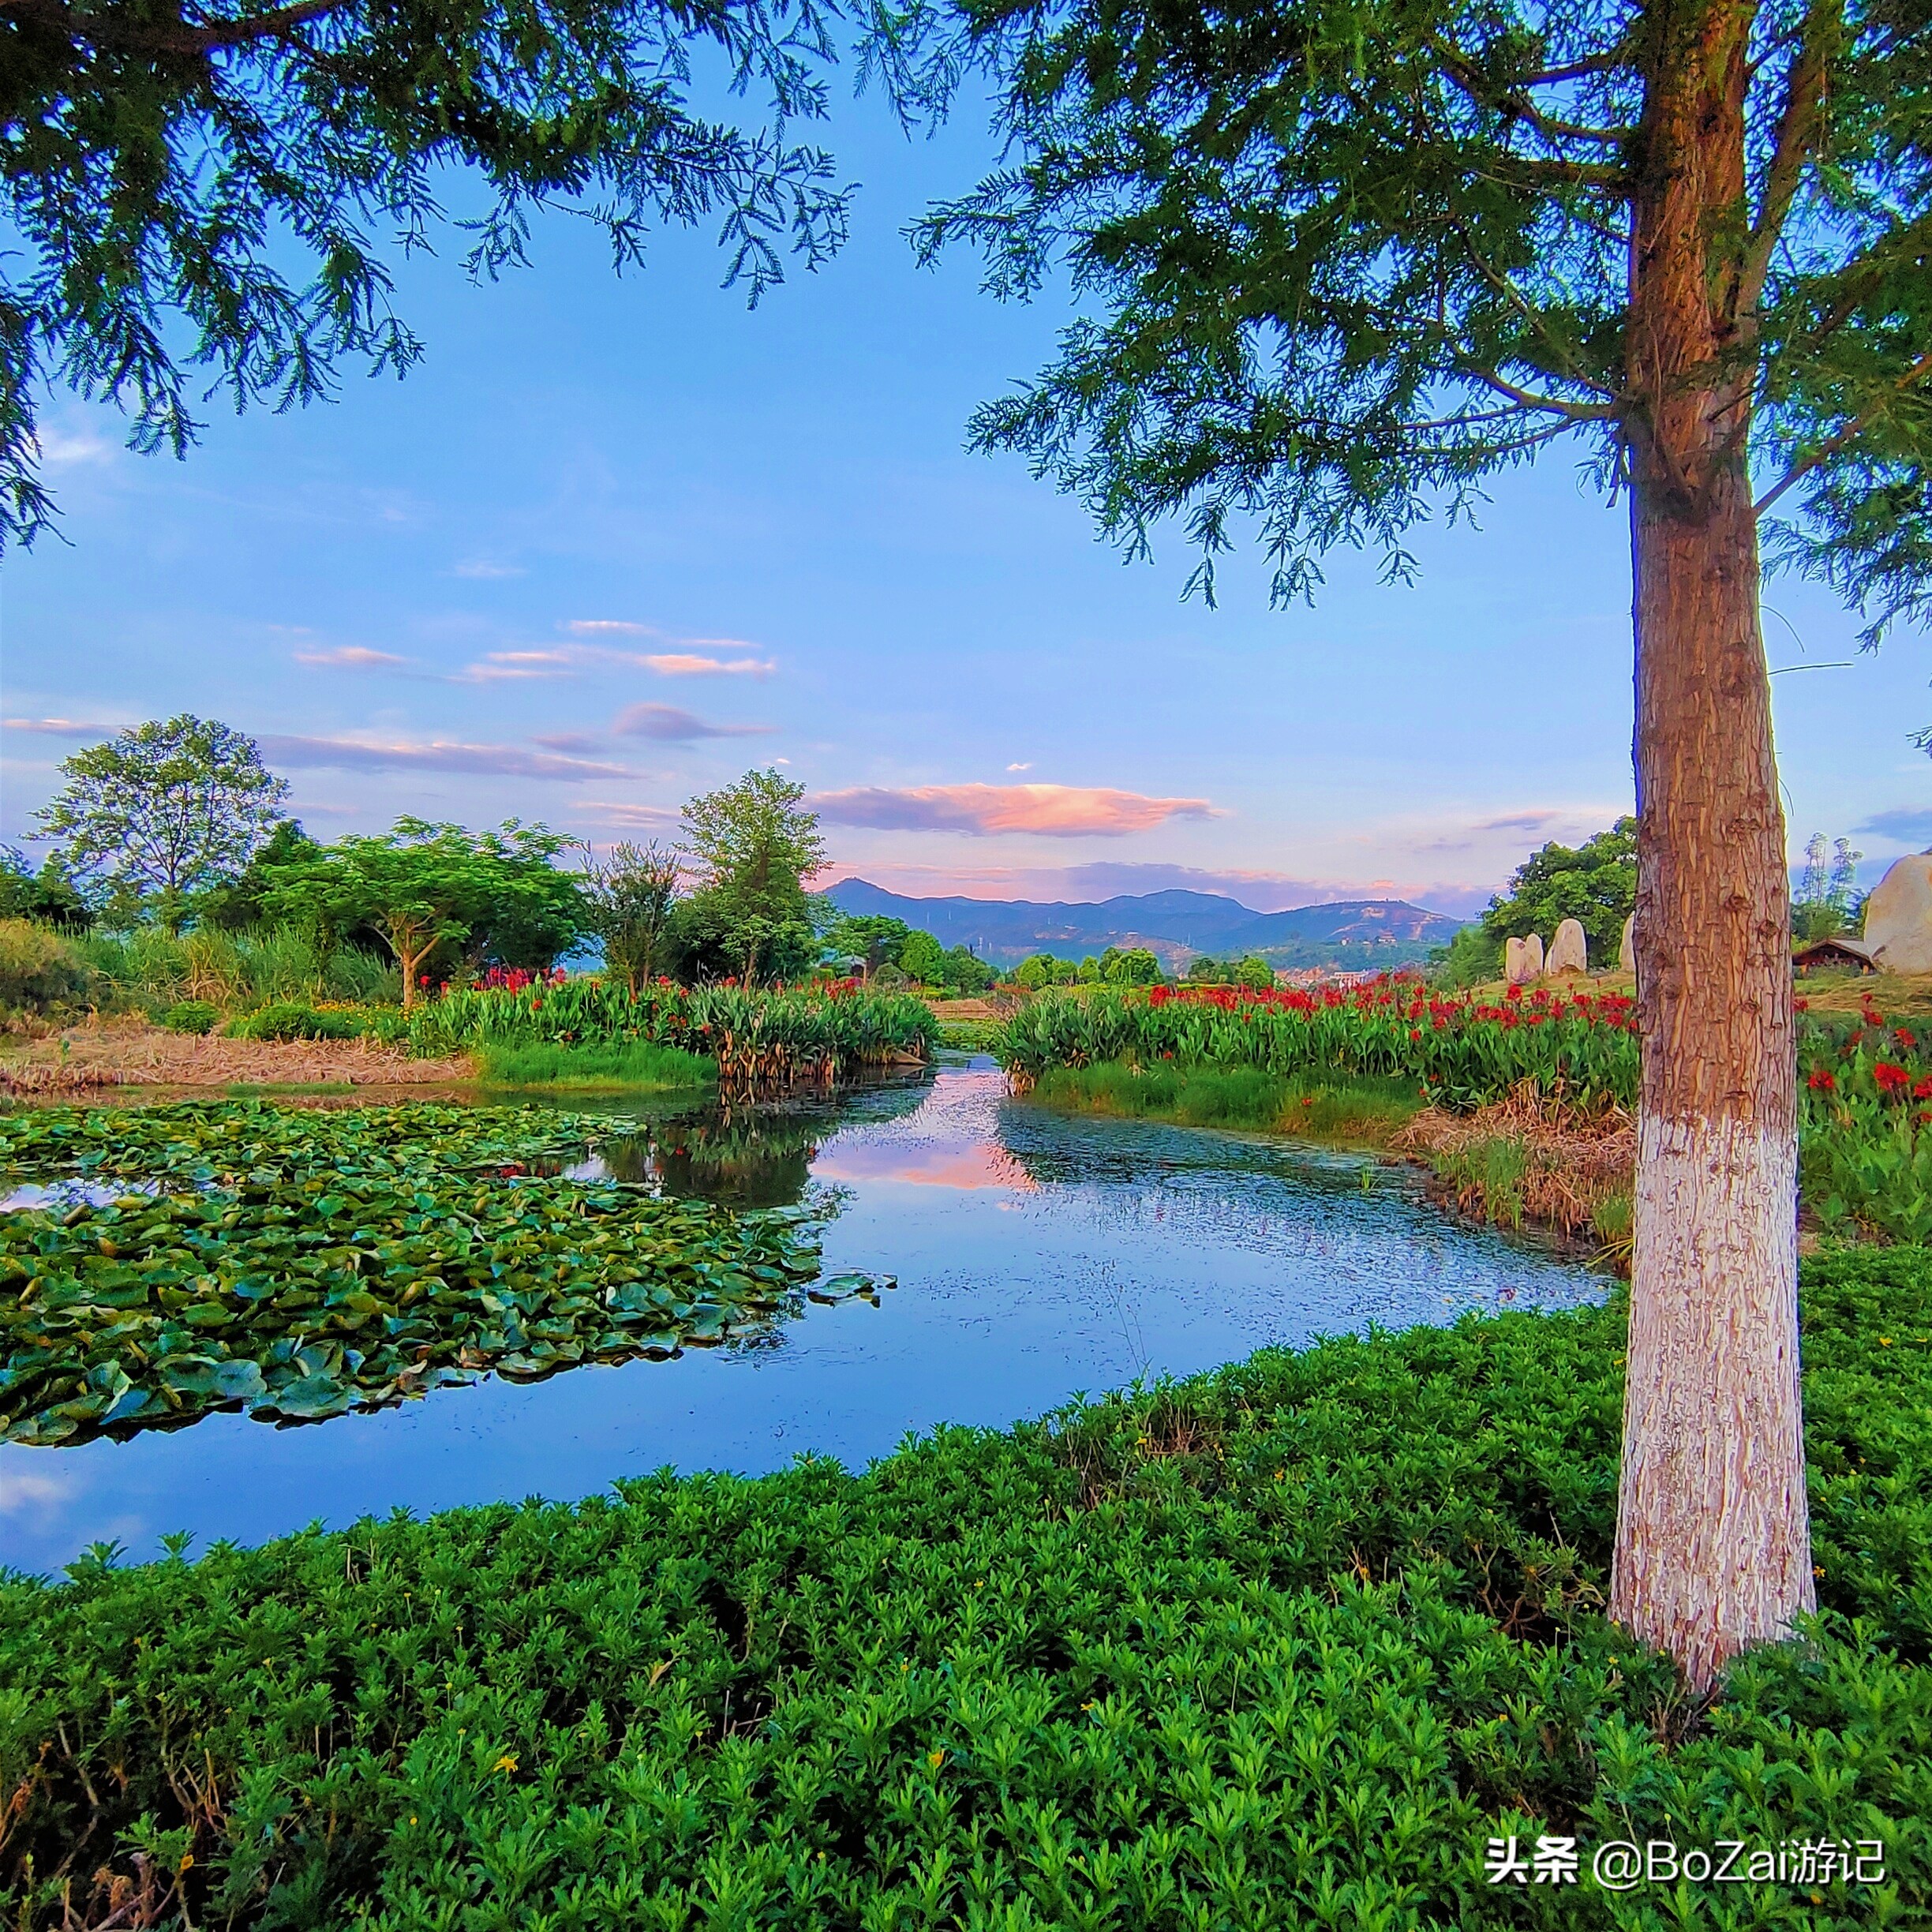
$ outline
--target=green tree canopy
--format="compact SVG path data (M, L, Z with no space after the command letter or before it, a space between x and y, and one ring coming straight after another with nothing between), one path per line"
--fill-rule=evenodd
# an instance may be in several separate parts
M49 380L116 403L132 417L133 447L183 453L196 433L194 387L204 382L238 410L257 401L279 409L328 394L339 361L400 374L422 349L394 307L386 249L424 249L443 224L451 171L467 168L487 199L468 231L466 266L479 279L524 260L533 217L544 208L564 208L602 229L620 271L638 262L652 223L717 222L732 279L757 293L781 277L785 253L815 265L843 240L848 190L833 183L828 156L789 138L792 126L822 114L831 9L820 0L571 0L566 5L496 6L479 0L308 0L212 9L123 0L8 0L0 12L0 167L13 255L0 261L0 540L32 537L51 509L36 472L34 398ZM740 129L691 106L695 62L766 103L761 124Z
M402 973L405 1007L414 1004L430 965L440 955L459 957L467 942L477 963L493 953L507 964L547 964L575 938L582 916L576 882L552 863L568 841L545 828L507 820L497 831L474 835L459 826L404 817L386 834L349 836L275 869L263 902L270 915L308 923L339 938L358 926L373 928L388 946Z
M672 918L684 865L677 854L664 851L654 842L642 847L620 841L601 862L591 854L582 877L587 925L602 942L606 970L623 978L634 995L671 963Z
M1584 927L1593 964L1601 965L1616 959L1624 921L1634 910L1637 889L1637 822L1628 815L1574 849L1552 841L1533 854L1513 874L1507 892L1492 899L1482 916L1482 929L1494 944L1535 933L1548 942L1563 919L1574 917Z
M264 767L255 740L225 724L183 713L164 722L150 722L77 753L58 767L66 784L36 816L32 838L49 842L62 871L129 897L155 897L163 921L175 927L185 915L189 895L239 874L279 820L289 784Z
M803 808L804 787L768 768L752 769L732 784L691 799L684 808L685 850L697 867L700 886L680 912L680 931L700 972L728 972L750 982L774 974L788 977L804 970L817 952L822 905L813 904L803 882L825 865L827 853L815 814Z
M1792 907L1792 930L1796 941L1808 942L1829 938L1848 930L1859 919L1863 899L1856 887L1856 868L1863 855L1852 848L1848 838L1840 837L1829 847L1825 834L1817 832L1807 843L1805 864Z
M219 884L199 897L193 909L197 923L231 931L247 930L264 922L263 901L271 886L274 870L311 857L322 848L297 819L286 818L278 822L238 875Z
M946 962L945 951L936 938L927 931L914 930L903 943L897 955L897 964L910 979L924 984L936 986L944 983Z
M914 930L906 922L888 915L847 915L840 916L825 934L825 947L841 958L860 958L871 970L889 960L895 960Z

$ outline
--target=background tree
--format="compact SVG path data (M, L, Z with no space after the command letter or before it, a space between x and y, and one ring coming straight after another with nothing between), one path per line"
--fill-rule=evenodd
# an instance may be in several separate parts
M812 904L803 881L823 867L827 856L816 814L803 809L804 787L770 769L754 769L732 784L694 799L684 807L685 850L698 867L700 884L681 911L680 929L699 957L724 963L748 983L776 972L787 977L804 970L815 954L822 908Z
M653 842L642 848L627 842L615 844L605 861L589 855L582 876L587 927L602 941L606 971L623 979L633 996L668 966L672 918L684 868L681 858Z
M957 234L983 244L997 293L1027 294L1064 264L1082 305L1041 379L975 417L978 445L1024 451L1132 550L1168 515L1187 518L1210 595L1215 557L1251 522L1272 560L1279 599L1309 593L1331 545L1373 545L1394 578L1413 574L1405 534L1421 517L1470 507L1483 476L1580 434L1600 480L1627 503L1634 567L1642 1082L1627 1395L1612 1612L1642 1638L1671 1650L1701 1687L1740 1646L1784 1634L1814 1601L1798 1380L1794 1059L1786 862L1758 612L1760 518L1777 556L1829 582L1882 630L1932 600L1932 38L1917 0L1312 0L1259 10L1217 0L960 0L949 17L933 1L931 99L975 66L992 73L1009 152L999 173L926 225L927 254Z
M989 989L997 979L997 972L990 964L979 959L966 945L958 945L945 950L942 982L949 990L966 996L975 995Z
M48 856L36 872L23 854L11 846L0 845L0 917L29 919L73 934L89 930L95 921L94 911L54 857Z
M1635 908L1638 875L1638 829L1635 818L1626 816L1574 849L1552 841L1535 852L1513 874L1507 892L1493 898L1482 916L1482 927L1500 955L1503 942L1536 933L1548 942L1563 919L1574 917L1585 928L1592 963L1600 966L1616 960L1623 923Z
M504 9L479 0L308 0L214 10L125 0L6 0L0 17L0 176L12 250L0 272L0 539L32 539L51 509L36 472L34 397L51 380L113 402L132 416L131 446L183 454L197 432L189 371L241 409L257 401L279 409L328 394L339 361L401 374L421 348L392 307L391 276L371 230L406 251L426 246L442 219L447 171L466 167L491 199L468 238L466 266L479 279L524 260L533 214L560 207L603 229L620 271L638 262L651 223L717 221L732 280L745 279L753 297L780 278L785 252L815 266L843 241L848 189L833 185L827 155L788 140L787 127L823 113L820 68L831 52L822 0L717 0L696 8L652 0ZM695 56L766 99L762 124L745 130L695 113L687 98Z
M234 932L250 930L264 923L264 900L270 888L274 870L309 858L321 850L321 845L308 834L298 820L286 818L277 822L241 872L231 879L221 882L198 897L193 909L197 923Z
M944 984L946 953L937 938L927 931L914 930L900 949L896 963L911 979L931 987Z
M1848 930L1859 923L1862 915L1862 897L1856 889L1856 869L1863 853L1852 850L1848 839L1840 837L1829 849L1824 833L1815 833L1807 844L1805 864L1792 909L1793 939L1803 943L1828 938Z
M826 948L841 958L855 958L863 960L869 972L891 960L896 960L901 949L914 931L906 922L886 915L847 915L838 918L825 935Z
M415 1005L421 982L441 948L453 953L480 932L516 930L562 933L575 900L576 883L550 863L568 842L541 826L507 821L500 831L475 836L458 826L404 817L387 834L348 836L275 870L263 903L269 915L309 925L338 938L358 927L371 927L388 948L401 972L404 1008Z
M171 930L178 930L188 912L189 895L240 873L278 819L290 786L264 767L254 739L223 724L184 713L164 722L150 722L73 754L58 767L67 783L36 816L32 838L50 842L62 869L72 878L99 880L109 890L154 897L156 915Z

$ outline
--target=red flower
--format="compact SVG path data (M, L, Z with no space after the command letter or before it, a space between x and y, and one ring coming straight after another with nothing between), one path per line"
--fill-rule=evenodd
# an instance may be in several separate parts
M1794 999L1794 1008L1795 1011L1804 1012L1808 1010L1809 1002L1807 998L1800 997Z
M1873 1068L1873 1079L1883 1093L1891 1093L1901 1091L1910 1084L1910 1076L1906 1069L1893 1063L1880 1061Z
M1835 1075L1825 1069L1816 1069L1810 1074L1807 1084L1811 1089L1827 1091L1834 1091L1836 1085Z
M1915 1035L1908 1028L1900 1027L1894 1030L1894 1039L1901 1050L1909 1050L1915 1048L1918 1043Z
M1922 1078L1915 1084L1912 1089L1912 1097L1919 1099L1932 1099L1932 1076L1927 1076Z

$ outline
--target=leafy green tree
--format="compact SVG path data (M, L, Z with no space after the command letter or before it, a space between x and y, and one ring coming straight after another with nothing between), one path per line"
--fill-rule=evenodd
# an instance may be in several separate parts
M1446 946L1431 949L1428 958L1432 979L1440 985L1452 989L1467 988L1499 977L1503 969L1503 954L1500 943L1479 920L1459 927Z
M602 942L607 972L623 978L633 995L670 964L672 919L684 867L680 856L652 843L642 848L623 841L614 845L605 860L589 856L582 878L587 926Z
M305 923L338 937L358 927L372 927L389 949L402 974L404 1008L414 1005L428 968L441 949L453 954L481 934L540 935L549 945L548 958L505 957L504 964L548 964L578 930L582 909L575 880L555 869L553 860L569 842L542 827L507 820L499 831L473 835L461 826L404 817L386 834L349 836L275 869L263 901L268 916Z
M264 767L254 739L224 724L183 713L164 722L150 722L75 754L58 767L67 783L36 816L32 838L49 842L62 871L73 878L97 880L108 890L153 899L157 916L172 931L187 917L190 895L241 872L278 820L290 786Z
M996 970L972 952L970 948L961 944L946 949L944 956L943 983L950 990L968 996L986 991L997 979Z
M1817 832L1807 843L1806 863L1792 908L1793 938L1801 942L1812 942L1847 931L1858 921L1863 900L1856 889L1856 870L1863 854L1852 849L1848 839L1840 837L1829 850L1825 834Z
M1185 976L1189 983L1204 984L1229 983L1231 969L1223 963L1209 956L1201 955L1190 961Z
M1107 983L1126 986L1145 986L1157 983L1161 977L1158 957L1148 949L1108 949L1102 957L1102 976Z
M1051 368L974 419L979 447L1020 451L1136 552L1163 518L1185 517L1210 595L1216 556L1252 528L1271 560L1278 599L1309 594L1331 545L1372 547L1392 578L1413 575L1407 534L1420 519L1466 511L1488 475L1579 436L1596 478L1627 507L1634 578L1642 1080L1624 1439L1610 1610L1634 1634L1675 1654L1700 1690L1742 1647L1787 1634L1814 1603L1797 1372L1795 1061L1785 852L1758 606L1762 550L1833 586L1868 618L1867 638L1932 608L1932 324L1925 258L1932 225L1932 45L1919 0L1313 0L1264 9L1194 0L1151 9L1103 0L927 0L900 41L927 32L928 99L971 74L994 90L1005 151L998 173L925 225L926 253L960 235L984 246L995 293L1024 295L1064 271L1080 303Z
M36 872L21 852L11 846L0 845L0 918L24 918L58 927L68 932L85 932L95 923L95 912L55 858L48 856Z
M1062 960L1050 953L1043 953L1027 957L1013 970L1013 983L1030 992L1054 985L1072 983L1076 970L1072 962Z
M279 820L238 875L221 882L197 897L192 910L197 923L230 931L249 930L264 923L263 900L269 888L271 869L305 860L322 848L297 819Z
M1500 953L1503 941L1537 933L1547 942L1563 919L1575 918L1583 926L1593 961L1600 964L1616 959L1624 921L1635 909L1638 880L1638 828L1636 818L1627 816L1574 849L1552 841L1533 855L1512 876L1507 893L1493 898L1482 916L1483 930Z
M930 987L944 984L946 963L945 950L934 934L915 929L900 949L896 963L910 979Z
M698 867L700 885L684 908L681 929L698 958L724 963L747 983L774 975L789 978L806 969L818 949L818 907L807 893L803 881L824 866L827 855L816 815L802 807L805 787L769 769L753 769L732 784L692 799L684 808L685 850Z
M1235 985L1256 990L1265 990L1274 986L1274 972L1269 962L1258 956L1252 955L1244 957L1232 968L1232 977Z
M815 267L843 241L849 189L834 184L828 155L788 139L788 129L823 112L822 69L833 53L823 0L597 0L575 6L504 8L476 0L312 0L212 10L124 0L9 0L0 13L0 175L12 254L0 279L0 541L32 538L51 511L37 470L34 396L51 380L116 403L131 416L133 447L182 454L197 433L189 385L212 381L238 410L257 402L279 410L329 394L340 361L400 375L422 348L393 307L391 271L373 230L403 253L430 245L450 173L466 169L491 199L469 230L466 267L480 281L524 261L534 215L562 208L603 230L620 271L639 262L651 223L717 222L732 279L758 294L780 279L785 252ZM721 61L741 93L758 89L768 103L761 124L744 129L695 112L688 99L693 58Z
M864 961L868 972L896 957L914 930L905 921L886 915L841 915L835 920L825 936L826 949L841 958L856 958Z

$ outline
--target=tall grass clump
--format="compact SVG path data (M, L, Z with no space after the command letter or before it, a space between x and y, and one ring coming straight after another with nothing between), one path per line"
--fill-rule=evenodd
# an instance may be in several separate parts
M207 1002L227 1013L245 1013L266 1005L349 1002L375 1005L400 1002L400 982L395 968L380 956L351 945L324 946L313 935L294 927L271 927L238 934L211 926L175 936L154 927L124 934L95 934L79 942L83 957L122 1002L159 1013L185 999Z
M689 1090L715 1084L719 1074L715 1061L680 1050L640 1041L569 1047L548 1042L483 1046L477 1054L483 1079L492 1085L563 1088Z
M71 939L36 923L21 919L0 919L0 1010L38 1014L80 1001L88 994L93 977L83 950Z
M410 1034L417 1052L429 1055L548 1043L563 1047L608 1046L633 1041L669 1046L713 1059L721 1077L732 1082L828 1080L860 1069L929 1061L938 1043L938 1025L926 1003L912 996L867 994L846 988L770 990L721 986L687 988L659 981L635 994L612 976L537 979L527 987L455 990L414 1010Z

